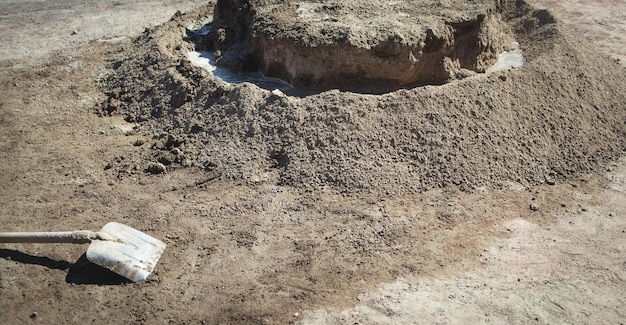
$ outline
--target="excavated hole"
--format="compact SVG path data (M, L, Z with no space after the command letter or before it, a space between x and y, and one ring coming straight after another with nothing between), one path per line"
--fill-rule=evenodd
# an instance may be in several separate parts
M495 70L521 66L522 60L521 52L511 37L506 23L502 21L496 10L464 12L462 17L454 17L441 21L435 20L432 25L422 24L415 28L381 31L381 26L375 33L368 29L347 28L337 19L332 19L333 10L341 11L341 4L334 7L311 3L291 3L283 8L268 11L261 7L251 8L247 2L238 0L219 0L211 23L196 31L188 31L187 40L193 42L198 52L190 52L190 60L205 67L215 75L230 83L251 82L267 89L279 89L285 92L317 92L332 89L362 93L380 94L400 89L428 85L441 85L452 81ZM282 10L293 11L297 17L285 22L275 15ZM399 12L400 17L411 17L409 13ZM320 11L331 12L319 18Z

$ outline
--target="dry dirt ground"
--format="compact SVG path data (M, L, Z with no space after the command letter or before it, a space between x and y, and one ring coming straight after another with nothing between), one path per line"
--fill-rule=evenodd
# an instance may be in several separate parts
M95 107L106 99L98 85L109 73L110 65L133 37L168 20L176 10L185 11L203 5L203 1L0 1L1 48L0 57L0 198L2 231L96 230L109 221L120 221L163 240L169 245L149 282L130 284L87 263L82 256L86 245L36 244L3 244L0 248L0 323L85 324L129 323L364 324L539 323L626 324L626 158L607 163L603 171L533 186L514 184L499 190L483 187L466 193L452 187L396 196L346 194L255 182L231 181L198 169L182 168L160 175L148 175L139 167L119 174L119 166L135 164L137 157L150 157L154 139L137 130L121 116L98 117ZM617 59L623 58L626 45L624 23L625 1L563 1L532 1L538 7L554 9L556 18L585 36Z

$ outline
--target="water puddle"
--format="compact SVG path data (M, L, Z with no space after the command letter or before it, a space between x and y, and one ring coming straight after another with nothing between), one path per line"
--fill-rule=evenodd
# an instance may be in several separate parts
M215 76L230 84L237 84L245 82L253 83L262 89L273 90L277 89L283 92L289 93L295 91L294 87L285 81L277 78L266 77L260 72L256 72L240 73L231 71L225 68L215 66L215 59L213 53L201 51L191 51L187 55L192 64L204 68Z
M513 42L512 45L513 49L510 51L506 51L498 55L498 61L491 67L486 71L488 73L501 70L507 70L513 68L518 68L522 66L524 62L523 54L518 42Z

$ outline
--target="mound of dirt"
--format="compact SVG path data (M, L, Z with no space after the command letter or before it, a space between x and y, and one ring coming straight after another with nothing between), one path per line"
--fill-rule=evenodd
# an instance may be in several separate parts
M122 53L105 85L109 99L100 107L105 114L124 114L129 121L140 123L139 132L153 136L154 159L166 165L168 170L192 167L220 173L224 178L256 182L271 182L303 188L325 188L341 192L367 192L385 195L418 192L439 187L456 186L463 190L472 190L482 186L501 188L515 182L526 186L568 178L600 168L626 149L626 71L614 61L594 51L588 44L559 25L548 11L534 9L523 1L498 1L490 15L499 19L497 32L504 31L519 43L525 59L522 68L475 75L438 86L413 87L378 95L362 94L332 90L300 98L270 92L248 83L230 85L188 62L186 52L195 44L184 41L184 29L213 21L213 5L185 14L176 15L170 22L147 32ZM331 35L339 35L340 24L336 22L325 26ZM302 28L301 42L319 42ZM276 30L274 35L297 35L288 26L284 31ZM259 41L260 47L268 51L273 49L270 42ZM255 12L272 9L258 4ZM170 157L173 149L185 156ZM487 53L504 48L495 44ZM254 35L254 31L237 31L243 35ZM394 21L390 16L376 19ZM273 29L280 29L281 24L273 24ZM300 5L290 4L296 12Z

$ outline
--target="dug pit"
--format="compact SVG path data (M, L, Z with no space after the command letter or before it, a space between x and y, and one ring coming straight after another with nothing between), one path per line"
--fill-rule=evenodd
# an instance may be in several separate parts
M108 97L100 109L106 115L123 114L127 121L138 124L134 131L152 139L150 157L137 158L137 166L154 160L165 165L169 174L184 168L200 168L215 177L251 184L267 184L351 194L374 193L381 196L396 196L449 187L473 192L485 187L499 189L578 179L581 174L594 171L624 152L626 145L624 70L616 62L593 51L588 44L559 25L549 13L517 0L460 3L433 0L404 3L356 1L316 3L270 2L220 0L216 9L212 3L191 13L177 15L169 22L145 33L114 64L104 86ZM197 51L208 50L216 54L218 67L246 71L261 71L270 76L282 78L300 87L335 88L358 91L319 90L308 96L285 96L248 83L229 84L191 63L187 56L192 44ZM420 84L437 84L486 70L490 73L437 86L411 87ZM123 177L129 174L128 163L110 162L111 169ZM187 27L194 31L191 44L180 37ZM402 24L394 25L395 18L411 20ZM415 58L413 65L406 63L410 53ZM520 68L491 71L495 68ZM387 92L394 87L406 88Z
M457 0L441 1L390 1L370 0L350 2L324 2L237 0L221 0L217 3L211 26L195 38L196 49L214 53L216 65L239 72L260 71L266 76L280 78L297 87L318 90L336 89L370 93L380 93L423 85L438 85L486 71L497 61L498 54L511 49L512 39L510 30L500 17L498 3L490 0L466 1Z

